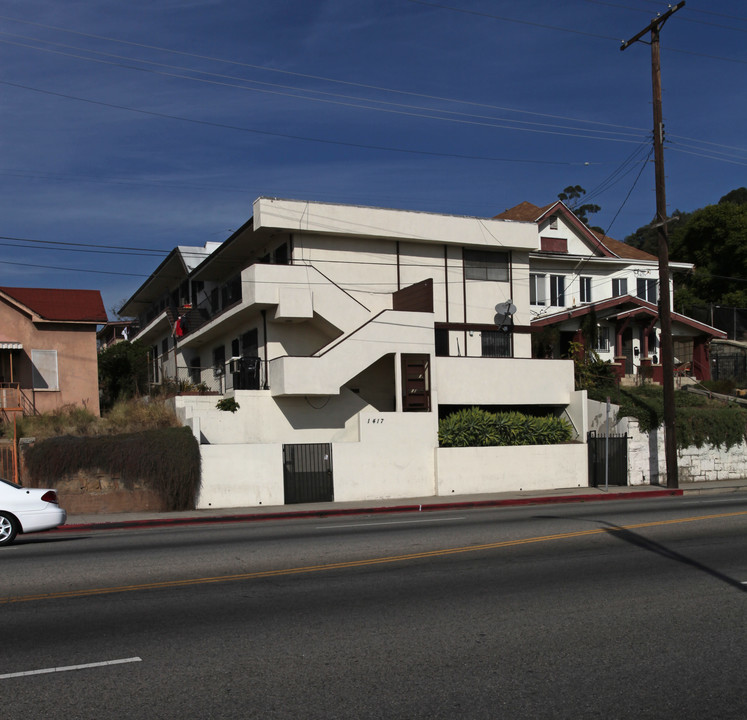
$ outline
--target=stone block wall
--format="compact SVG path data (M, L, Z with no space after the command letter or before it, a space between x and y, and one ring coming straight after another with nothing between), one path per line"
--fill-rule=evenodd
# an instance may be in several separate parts
M85 514L138 512L143 511L162 512L167 509L163 498L136 480L129 489L125 486L120 477L97 471L89 471L62 478L55 483L59 498L60 506L64 508L69 516Z
M743 442L728 449L705 444L699 448L692 446L677 451L680 482L703 482L741 479L747 477L747 444ZM614 432L626 432L628 436L628 480L630 485L659 484L666 485L666 468L663 427L647 433L640 431L638 422L630 418L623 418L613 427Z

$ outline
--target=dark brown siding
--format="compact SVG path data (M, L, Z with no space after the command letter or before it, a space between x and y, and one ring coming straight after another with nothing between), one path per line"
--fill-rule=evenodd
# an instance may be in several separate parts
M428 279L419 283L402 289L393 293L393 309L399 311L424 312L433 312L433 279Z

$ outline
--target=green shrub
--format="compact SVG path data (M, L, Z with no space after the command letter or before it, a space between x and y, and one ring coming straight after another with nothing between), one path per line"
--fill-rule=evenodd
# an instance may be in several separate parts
M713 399L681 389L675 392L675 432L678 449L693 446L700 447L706 443L718 447L724 446L728 449L747 438L747 410L740 406ZM637 420L641 431L648 432L663 426L664 417L663 390L659 385L645 385L637 387L623 387L615 389L609 393L610 401L620 406L618 417L630 417ZM595 396L594 399L603 400L602 396Z
M228 397L220 400L216 403L216 409L223 411L228 411L234 414L240 407L239 403L232 397Z
M676 411L675 424L675 431L678 447L695 446L699 448L706 443L717 447L724 446L727 450L743 441L747 437L746 430L746 412L736 407L732 406L722 408L700 407L681 408Z
M199 446L190 429L184 427L162 429L121 435L89 437L64 436L50 438L36 443L25 451L24 458L30 479L35 486L55 485L58 478L81 471L99 470L120 477L124 486L131 490L138 479L164 499L168 510L193 509L200 484L200 455Z
M571 441L572 429L569 423L563 419L552 416L540 417L528 416L518 412L492 413L476 407L458 410L439 421L439 446L444 447L468 447L555 444Z

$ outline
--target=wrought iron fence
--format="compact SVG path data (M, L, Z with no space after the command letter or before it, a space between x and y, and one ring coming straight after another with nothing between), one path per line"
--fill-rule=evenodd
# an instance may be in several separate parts
M714 305L706 306L688 306L684 308L684 314L694 319L726 332L729 340L747 341L747 308L727 307Z
M165 377L160 384L162 392L169 394L184 394L188 393L209 394L223 394L227 391L234 390L252 390L265 389L265 364L257 357L244 357L231 360L219 366L177 366L175 377Z
M715 380L732 380L741 385L747 382L747 356L743 353L719 353L713 355L711 361L712 378Z

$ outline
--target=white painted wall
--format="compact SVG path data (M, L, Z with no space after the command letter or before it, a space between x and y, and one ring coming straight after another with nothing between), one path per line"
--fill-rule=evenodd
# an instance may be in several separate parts
M284 499L282 452L282 444L242 444L240 445L204 445L200 447L202 466L202 486L195 506L199 509L270 506L283 505Z
M433 361L435 378L434 384L440 404L511 405L532 404L565 406L570 403L574 389L573 362L568 360L497 358L434 357Z
M308 357L279 357L270 362L270 385L272 396L297 395L336 395L345 383L385 355L395 353L431 353L434 345L433 314L427 313L385 311L383 313L335 345L316 356Z
M435 495L434 451L437 440L437 419L434 413L382 413L368 412L355 419L355 435L360 435L362 442L332 442L332 460L334 497L337 502L391 498L430 497ZM282 443L260 443L262 444L201 445L203 483L197 502L197 508L221 507L226 508L284 504ZM300 442L322 442L326 440L305 439ZM286 442L299 442L298 438Z
M177 396L175 400L178 416L186 425L194 418L198 418L202 443L220 445L255 443L356 442L358 438L358 427L357 414L369 406L357 395L345 389L339 396L320 398L273 398L269 391L257 390L235 391L234 396L240 407L235 413L217 410L215 406L219 398L215 396Z
M492 219L387 209L268 198L258 198L253 204L254 226L255 230L265 227L298 232L308 231L321 233L379 237L393 239L412 239L420 241L474 246L487 248L500 246L533 249L538 248L536 227L531 224Z
M435 413L363 413L360 417L360 443L336 443L333 447L335 501L370 500L388 498L430 497L436 495L434 454L437 443L437 418Z
M497 447L479 448L437 448L436 453L437 494L441 496L533 490L547 490L555 488L588 487L588 460L586 444L569 444L565 445Z

